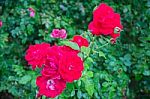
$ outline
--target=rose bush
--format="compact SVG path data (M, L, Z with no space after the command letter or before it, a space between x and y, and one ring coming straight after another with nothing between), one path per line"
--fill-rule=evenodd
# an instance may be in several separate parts
M59 46L55 45L51 47L48 43L37 44L33 46L30 45L29 49L27 50L27 54L24 58L29 62L28 64L32 65L32 68L35 69L37 65L39 67L43 66L42 75L37 78L36 83L39 88L39 90L37 96L39 97L44 95L47 97L54 98L60 94L61 94L64 89L67 82L72 82L75 80L79 80L82 74L82 72L84 68L83 63L83 58L84 62L89 56L89 55L85 58L80 56L79 58L78 54L80 51L80 49L73 50L75 49L75 47L83 49L83 47L88 48L89 44L88 40L85 38L79 35L75 35L72 40L68 42L67 46ZM114 29L121 29L122 27L120 20L120 15L115 13L114 13L112 8L103 3L94 11L94 17L93 22L91 22L89 26L90 30L93 34L96 33L91 27L91 25L100 23L99 24L101 25L98 27L94 27L94 29L99 30L97 33L106 35L110 34L113 38L113 43L115 43L116 38L121 35L119 34L114 34L116 33L115 31L119 32L120 34L121 30L118 31ZM65 39L67 35L65 29L60 29L62 30L57 29L53 29L51 36L53 38L60 38ZM94 39L91 44L95 42ZM98 22L104 21L101 23ZM73 44L74 46L71 45Z
M0 98L3 99L13 98L34 99L36 96L45 99L45 96L64 99L77 98L82 99L93 98L97 99L104 98L116 99L121 98L149 98L150 89L149 82L149 63L150 59L149 50L149 1L143 0L142 1L132 0L121 1L111 0L113 1L103 0L109 8L113 9L112 17L108 20L112 20L111 23L115 20L121 21L113 16L117 13L121 14L120 15L123 27L123 32L118 26L112 29L112 24L108 30L114 30L114 33L96 35L87 30L88 25L92 22L96 23L100 26L98 21L94 21L94 17L92 14L93 7L97 6L94 11L100 8L100 1L96 0L84 1L68 1L64 0L60 2L55 0L18 0L14 2L13 0L6 0L5 4L0 4L2 8L0 11L0 19L2 23L2 27L0 27L0 73ZM27 50L30 44L34 46L38 44L41 45L43 41L51 45L50 48L56 46L55 49L60 51L59 46L64 53L70 52L78 55L84 63L84 70L82 71L82 75L79 80L75 80L71 83L64 83L64 79L60 76L61 80L59 80L59 73L57 70L57 64L59 59L57 53L58 51L52 51L52 53L48 53L48 59L46 56L46 62L41 66L36 65L34 70L32 70L32 64L27 64L31 61L39 61L36 57L42 58L36 55L44 52L37 53L33 58L26 62L24 56L27 55ZM65 29L67 32L67 39L62 39L50 37L53 29ZM78 42L72 42L74 35L79 35L88 40L89 47L83 46L79 47ZM105 22L107 24L102 26L110 25L107 23L109 16L106 15ZM30 7L35 11L28 11ZM30 52L31 57L35 55ZM98 12L98 16L103 14ZM41 83L36 85L36 81ZM101 18L97 18L97 20L101 20ZM40 79L35 79L39 76ZM92 25L96 28L95 24ZM29 15L33 15L33 17Z

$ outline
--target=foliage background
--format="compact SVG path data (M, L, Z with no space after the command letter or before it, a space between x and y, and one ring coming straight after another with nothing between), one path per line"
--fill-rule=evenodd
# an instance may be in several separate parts
M92 19L92 12L94 8L103 2L114 8L117 13L120 13L122 19L122 23L124 27L124 31L122 32L117 44L113 45L109 44L108 46L100 48L97 53L91 54L89 58L85 62L85 70L81 79L71 84L67 84L67 88L57 99L72 98L81 98L88 99L92 98L97 99L103 98L101 99L116 98L114 99L126 98L139 98L143 99L150 98L150 34L150 1L148 0L83 0L6 0L5 5L3 5L3 9L0 18L3 22L3 26L0 29L0 85L1 99L4 93L9 93L15 98L21 98L32 99L35 97L37 88L35 84L36 76L40 74L40 70L32 71L31 67L27 66L27 63L24 58L25 52L29 45L37 43L46 42L53 44L61 41L50 38L49 36L53 28L65 28L68 33L68 39L70 39L76 34L87 33L87 28L89 23ZM34 8L36 12L36 16L33 18L29 17L29 13L28 8L30 7ZM105 43L105 41L102 37L99 41L95 42L95 46L98 47Z

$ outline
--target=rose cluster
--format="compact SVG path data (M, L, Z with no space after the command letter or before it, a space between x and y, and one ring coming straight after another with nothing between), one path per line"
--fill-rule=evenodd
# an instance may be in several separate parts
M58 45L51 46L47 43L42 43L40 44L30 45L26 52L25 58L28 62L28 64L32 66L33 70L34 69L37 67L41 68L42 66L41 75L42 76L38 76L36 80L36 83L39 88L39 91L37 95L38 97L44 95L47 97L49 97L53 98L60 94L65 89L67 81L68 82L73 82L74 80L78 80L81 76L84 68L82 59L78 56L79 51L77 50L75 50L68 46L56 46ZM76 43L80 46L78 47L85 46L87 47L89 45L87 40L81 36L74 36L73 40L70 41Z
M37 97L44 95L47 97L53 98L62 93L62 92L66 87L66 83L69 82L69 83L79 79L81 76L84 68L83 64L83 60L77 54L81 51L79 50L75 50L70 47L65 45L61 46L56 45L52 46L49 45L51 44L46 43L42 43L40 44L30 45L26 52L25 58L28 62L29 65L31 65L33 70L38 67L43 69L41 71L41 76L37 76L36 83L39 88L38 92ZM89 25L88 27L91 33L98 36L101 35L108 35L112 37L111 42L115 43L117 38L120 36L120 33L123 27L121 24L120 20L120 16L119 14L114 12L113 8L110 7L106 4L102 3L94 10L93 15L93 20ZM77 44L80 48L83 46L88 47L89 45L88 41L84 38L81 36L77 35L73 37L73 39L69 41ZM50 37L55 38L59 38L64 39L68 36L65 29L53 29L52 33L51 33ZM32 17L34 17L35 13L34 9L30 8L29 9L31 18ZM2 24L1 22L0 27Z
M88 27L89 29L92 33L92 34L97 35L110 35L112 37L112 41L115 42L118 37L120 36L120 33L123 27L121 24L120 19L120 14L114 12L113 8L112 8L106 4L105 3L101 3L94 11L93 14L93 20L89 25Z

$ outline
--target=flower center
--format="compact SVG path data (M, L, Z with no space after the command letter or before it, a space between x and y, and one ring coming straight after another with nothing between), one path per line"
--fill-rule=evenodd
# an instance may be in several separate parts
M51 67L51 68L56 69L57 69L57 65L55 63L51 62L49 63Z
M47 83L46 88L51 90L55 90L55 85L54 87L55 83L54 80L51 79L47 81Z
M78 41L80 44L81 40L81 39L79 39Z
M33 52L35 54L39 52L39 50L37 50Z
M68 69L71 70L73 69L73 66L71 64Z

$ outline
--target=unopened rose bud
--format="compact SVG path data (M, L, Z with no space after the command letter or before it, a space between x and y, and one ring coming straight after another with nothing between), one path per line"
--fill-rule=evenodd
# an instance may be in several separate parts
M28 9L30 12L30 17L34 17L35 15L35 10L32 8L28 8Z
M3 23L0 19L0 27L2 27Z
M117 27L115 27L114 32L116 34L120 33L121 32L121 28Z
M116 39L112 38L111 37L110 41L113 45L114 44L116 43Z

